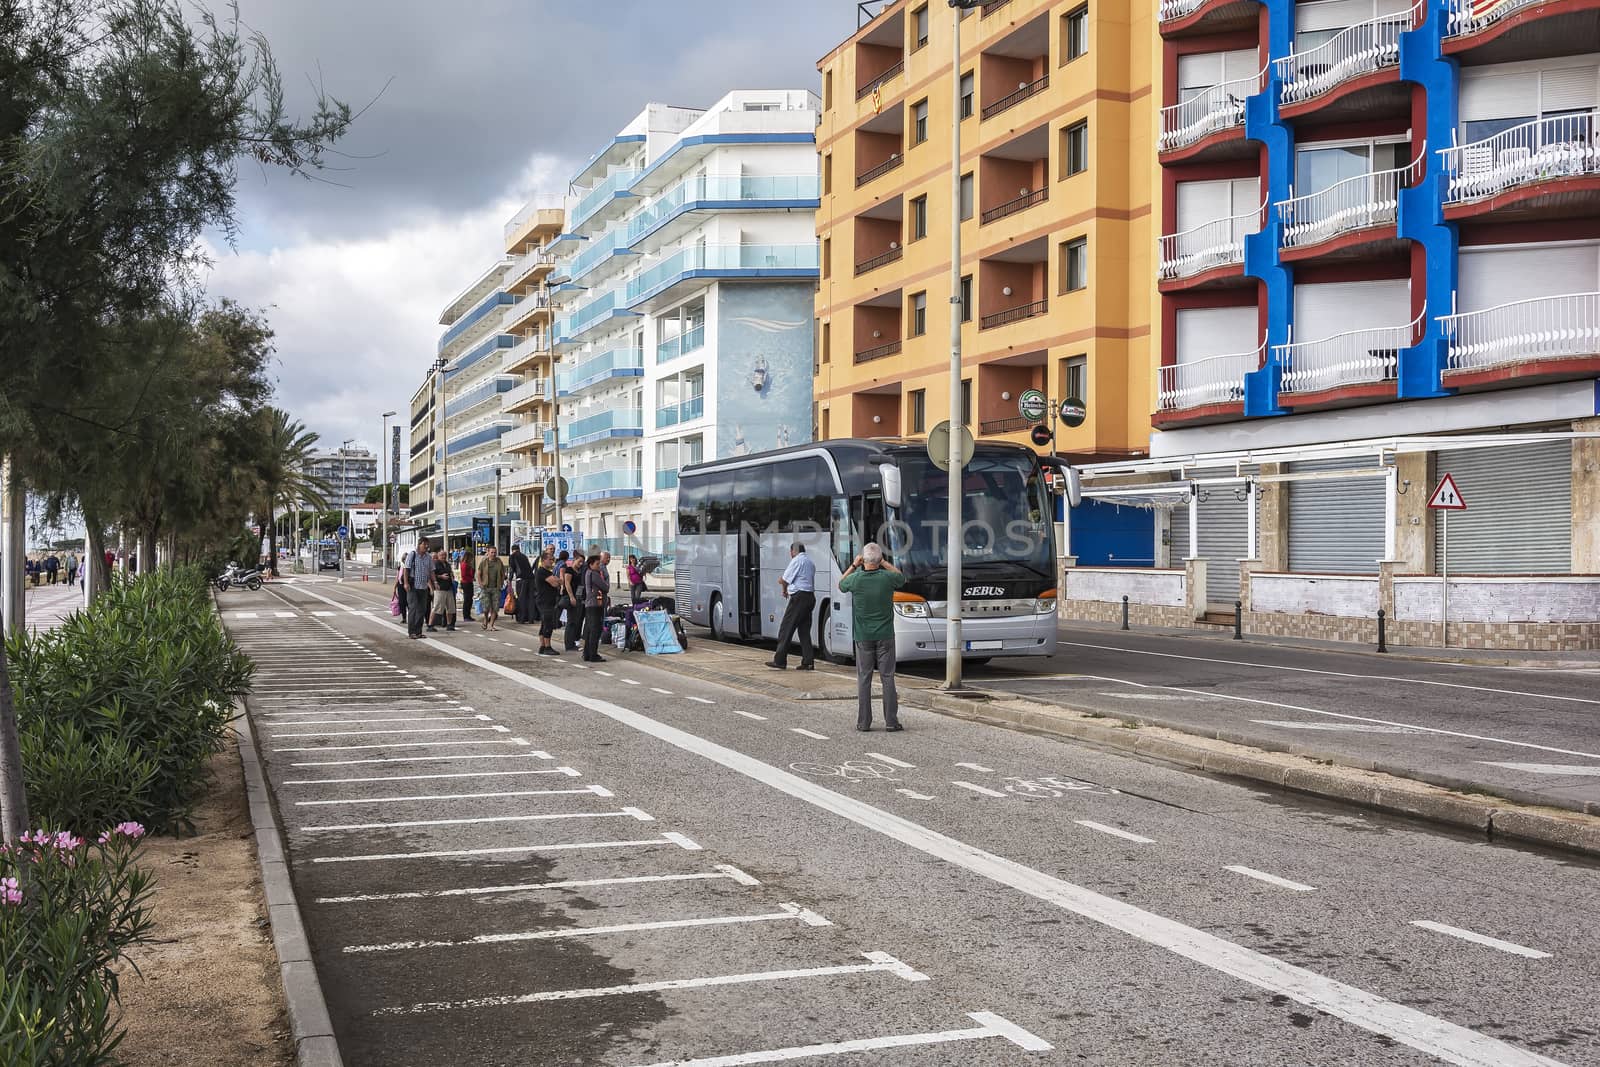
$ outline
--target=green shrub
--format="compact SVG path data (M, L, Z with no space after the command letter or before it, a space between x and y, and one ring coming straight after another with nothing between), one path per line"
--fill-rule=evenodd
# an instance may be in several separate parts
M115 1014L119 988L115 966L131 948L148 940L151 927L149 901L153 880L134 863L142 828L135 823L123 823L91 844L67 834L32 833L15 847L0 851L0 1038L0 1062L12 1067L97 1067L112 1064L122 1037Z
M233 701L248 689L253 666L222 630L213 611L203 572L190 568L172 574L152 573L114 584L86 611L77 612L50 633L14 636L8 643L22 744L24 777L36 824L83 832L117 818L135 818L157 831L183 828L204 784L206 763L224 744Z

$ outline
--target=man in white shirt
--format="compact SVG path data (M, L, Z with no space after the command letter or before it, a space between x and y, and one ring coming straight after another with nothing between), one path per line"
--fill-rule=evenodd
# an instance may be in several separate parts
M767 664L770 668L782 670L787 668L787 656L791 640L798 632L801 648L801 662L797 669L807 671L814 669L814 651L811 627L815 604L815 566L806 553L803 544L796 542L791 545L791 558L780 582L780 588L788 603L779 631L774 659Z

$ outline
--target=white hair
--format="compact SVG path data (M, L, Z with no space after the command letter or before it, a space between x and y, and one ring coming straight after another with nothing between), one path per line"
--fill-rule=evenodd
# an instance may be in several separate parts
M862 551L862 558L864 563L868 565L878 565L882 563L884 557L882 548L875 542L869 542L864 547Z

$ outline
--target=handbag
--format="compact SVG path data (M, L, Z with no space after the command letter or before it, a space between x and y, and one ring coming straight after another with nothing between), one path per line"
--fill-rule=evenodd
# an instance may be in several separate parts
M510 613L516 611L516 597L509 585L506 590L502 610L506 613Z
M397 617L401 616L401 609L399 593L396 592L391 595L390 610L392 616Z

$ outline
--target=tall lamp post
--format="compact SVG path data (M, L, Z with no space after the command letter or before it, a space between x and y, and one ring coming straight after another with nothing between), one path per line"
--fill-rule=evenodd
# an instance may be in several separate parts
M442 483L442 543L448 558L450 547L448 542L449 504L447 423L444 383L444 370L448 361L442 355L434 362L433 366L438 375L435 393L435 406L439 425L438 450Z
M350 526L349 517L349 506L347 486L347 466L349 449L354 444L354 439L346 439L341 443L340 455L341 477L341 487L340 498L342 517L341 526L346 532L344 536L339 536L340 556L340 565L339 570L342 577L344 571L345 549Z
M963 430L962 412L961 203L961 27L966 11L980 6L984 0L948 0L952 11L951 125L952 133L951 195L950 340L949 426L947 565L947 644L945 689L958 690L963 688L962 590L963 502L962 450Z
M390 469L386 469L381 472L384 478L385 489L382 495L380 515L380 581L386 581L387 555L388 548L387 519L390 508L391 491L398 497L398 486L389 486ZM387 451L390 447L387 426L387 420L398 413L392 410L382 413L382 434L380 438L380 462L387 468Z

